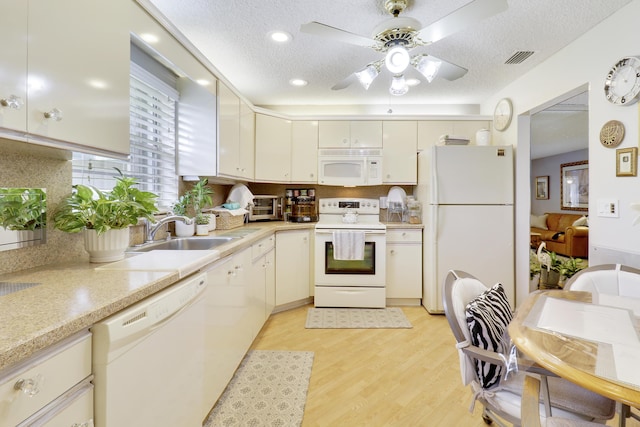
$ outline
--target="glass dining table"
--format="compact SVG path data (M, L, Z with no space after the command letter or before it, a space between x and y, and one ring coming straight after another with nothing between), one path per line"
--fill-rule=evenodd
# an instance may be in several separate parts
M602 301L592 301L592 293L579 291L548 290L532 292L518 309L508 328L508 333L518 352L545 369L582 387L631 407L640 408L640 307L633 307L639 300L631 304L627 300L621 308Z

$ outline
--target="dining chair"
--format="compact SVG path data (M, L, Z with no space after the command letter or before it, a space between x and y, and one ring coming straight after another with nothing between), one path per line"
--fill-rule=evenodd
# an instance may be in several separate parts
M566 290L590 292L599 301L605 304L634 310L637 314L640 310L640 269L620 264L601 264L586 268L578 272L565 283L564 289ZM640 421L640 415L637 410L633 410L627 405L620 404L618 410L620 417L620 425L625 425L624 419L630 417Z
M530 375L525 375L521 404L521 427L550 427L601 427L603 424L580 420L571 419L556 417L549 417L543 420L540 417L539 407L541 383L539 379Z
M471 412L476 401L483 405L482 417L487 425L493 422L501 426L511 425L520 426L521 402L525 375L523 369L538 375L543 384L545 399L539 405L539 411L543 419L550 415L571 419L604 421L613 418L615 411L615 402L557 377L531 363L514 357L510 341L504 336L512 315L506 295L500 284L489 288L469 273L458 270L450 270L443 283L443 302L445 315L456 340L463 384L471 387L473 394Z

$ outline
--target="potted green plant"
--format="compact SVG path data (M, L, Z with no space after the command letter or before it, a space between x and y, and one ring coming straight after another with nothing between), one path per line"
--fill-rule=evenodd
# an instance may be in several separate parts
M586 266L581 259L577 258L570 257L562 262L559 268L559 272L561 276L563 282L570 278L581 270L587 267Z
M202 178L194 185L191 191L191 195L193 207L196 215L198 215L205 208L212 205L212 197L211 197L214 193L212 189L206 185L208 184L208 178Z
M195 218L196 230L196 235L208 235L209 231L209 222L210 220L208 215L202 213L198 213Z
M135 188L137 182L135 178L126 177L118 170L120 176L116 178L117 182L111 191L102 191L94 187L82 185L75 185L71 194L64 198L54 213L53 219L56 229L66 232L73 233L84 232L85 242L85 248L90 255L90 262L110 262L124 258L124 252L129 245L129 226L137 224L140 218L145 218L149 221L153 221L153 214L158 211L154 203L158 195Z
M189 191L179 197L177 201L172 205L172 211L174 215L189 216L190 214L190 208L192 204L192 195ZM175 233L177 237L188 237L192 236L195 232L195 223L187 224L180 221L175 221L174 224L175 229Z
M543 250L543 246L542 244L538 252L538 260L541 266L539 287L542 289L553 289L559 287L560 275L560 268L563 262L558 258L556 253L552 251Z
M207 223L201 224L198 223L198 216L202 213L202 209L212 205L212 200L213 190L207 186L208 182L208 178L201 178L198 182L193 185L192 189L181 195L172 207L172 212L177 215L181 215L191 217L195 219L195 224L188 225L180 222L175 222L175 232L177 237L188 237L193 235L196 231L197 225L206 225L207 231L211 229L209 226L211 218L206 215L207 219Z

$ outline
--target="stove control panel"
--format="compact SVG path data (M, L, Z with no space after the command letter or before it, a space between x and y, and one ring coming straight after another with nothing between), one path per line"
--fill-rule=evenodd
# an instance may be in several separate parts
M379 214L379 203L378 199L346 198L328 198L319 200L319 212L325 214L343 214L349 209L354 210L359 214L365 215L370 214L376 215Z

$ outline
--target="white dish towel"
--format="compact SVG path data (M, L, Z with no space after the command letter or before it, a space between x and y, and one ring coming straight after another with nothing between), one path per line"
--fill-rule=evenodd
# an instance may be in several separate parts
M365 235L365 231L341 230L333 231L333 257L337 260L364 260Z

